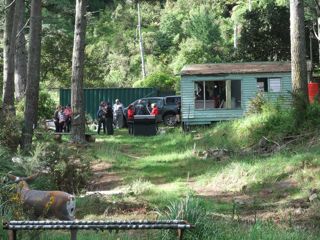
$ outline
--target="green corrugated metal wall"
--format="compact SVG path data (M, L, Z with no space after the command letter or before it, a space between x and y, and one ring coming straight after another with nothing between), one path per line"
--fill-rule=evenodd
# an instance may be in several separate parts
M115 99L118 99L123 103L125 107L134 101L140 98L158 96L162 94L157 89L153 88L109 88L105 89L104 87L100 89L84 89L85 109L86 113L90 114L93 119L95 119L97 110L99 105L101 101L107 101L114 105ZM60 104L64 106L71 103L71 93L70 89L60 89Z
M215 75L201 76L182 76L181 81L181 104L182 120L187 123L192 125L209 124L212 122L217 121L233 119L242 117L248 108L249 101L256 96L257 90L257 78L264 78L277 77L281 78L281 92L277 93L265 93L268 99L275 100L281 96L284 100L284 104L289 104L291 99L289 91L292 91L291 82L291 77L290 73L272 73L260 74L227 74L224 76ZM220 81L223 80L241 80L241 109L205 109L207 110L199 109L195 109L194 88L194 82L199 81Z

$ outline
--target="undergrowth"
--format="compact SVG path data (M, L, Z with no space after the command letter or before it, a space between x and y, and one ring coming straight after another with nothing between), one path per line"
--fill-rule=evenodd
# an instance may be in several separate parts
M207 129L206 133L204 133L204 137L199 141L198 145L205 147L213 146L231 149L236 149L251 146L257 143L264 137L280 144L287 138L299 137L300 136L313 137L316 133L320 131L320 104L315 102L314 104L306 105L303 112L300 112L301 106L289 108L282 106L280 102L273 103L269 102L264 102L260 107L259 111L250 114L240 119L218 123L215 127Z

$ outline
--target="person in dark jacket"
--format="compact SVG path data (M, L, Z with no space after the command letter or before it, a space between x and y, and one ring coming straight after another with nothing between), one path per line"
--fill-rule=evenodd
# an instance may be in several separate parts
M59 113L61 110L61 106L59 106L61 105L57 106L55 111L54 114L53 118L55 126L55 131L58 132L59 132L60 128L59 123Z
M98 134L100 134L101 127L103 127L103 132L106 133L106 109L105 102L101 102L97 113L98 125Z
M147 115L147 110L145 106L143 104L141 100L138 100L138 102L136 106L135 107L135 114L138 115Z
M107 134L109 135L113 135L114 131L113 126L113 111L112 107L110 103L107 103L106 108L106 122Z

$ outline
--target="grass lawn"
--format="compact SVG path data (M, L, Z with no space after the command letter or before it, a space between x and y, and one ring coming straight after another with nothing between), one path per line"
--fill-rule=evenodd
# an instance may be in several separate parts
M310 189L318 189L320 180L320 150L318 141L301 143L295 146L294 150L287 150L268 156L263 156L252 154L242 154L239 150L245 144L223 136L216 128L200 128L186 134L179 129L173 129L167 128L165 133L152 137L139 137L128 135L126 129L116 130L114 136L98 135L95 143L90 143L89 147L81 150L95 160L93 165L105 164L106 168L99 171L99 177L93 175L94 180L99 181L106 180L106 183L97 186L94 190L102 192L88 196L78 196L77 201L77 219L86 219L102 220L111 219L154 219L160 217L175 218L171 211L173 204L189 197L198 199L207 213L206 221L198 223L199 228L194 234L188 235L186 239L197 239L201 240L214 239L318 239L317 228L319 199L312 202L307 201ZM175 239L170 235L151 231L145 232L121 232L120 234L105 232L79 232L79 239ZM227 148L231 151L228 157L222 160L211 158L204 159L200 153L205 149ZM41 239L63 239L68 238L69 232L58 232L53 235L48 232L42 232ZM181 215L178 207L177 214L188 220L188 215ZM116 181L112 182L113 177Z
M128 135L126 130L117 130L114 136L98 136L96 142L90 150L90 154L96 159L103 162L111 163L112 167L108 171L113 172L120 176L123 184L130 190L123 195L111 197L116 201L131 201L146 204L148 211L159 211L164 209L170 202L190 196L199 196L208 210L214 216L222 216L227 219L236 218L246 220L258 219L285 223L286 227L293 222L307 224L309 218L317 218L316 214L305 210L303 215L295 216L298 206L291 207L294 203L307 200L309 195L309 189L319 187L320 155L319 144L314 144L306 148L308 143L297 145L295 151L284 151L267 157L250 154L244 155L238 154L234 149L229 159L221 161L210 159L203 159L194 153L194 149L202 150L216 147L214 139L209 139L216 137L214 128L200 128L190 133L185 133L178 129L167 129L166 133L152 137L138 137ZM218 146L230 144L227 139L220 139ZM314 208L316 203L308 204L310 209ZM144 217L155 217L151 214ZM240 204L236 206L239 198Z

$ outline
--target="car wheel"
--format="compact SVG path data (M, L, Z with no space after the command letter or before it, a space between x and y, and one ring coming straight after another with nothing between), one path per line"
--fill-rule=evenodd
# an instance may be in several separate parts
M176 116L174 115L169 115L171 114L164 116L164 124L168 126L174 126L176 123Z

